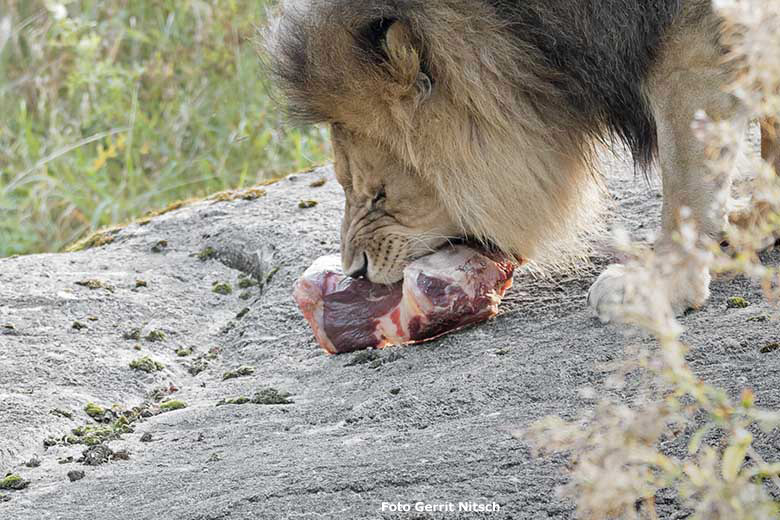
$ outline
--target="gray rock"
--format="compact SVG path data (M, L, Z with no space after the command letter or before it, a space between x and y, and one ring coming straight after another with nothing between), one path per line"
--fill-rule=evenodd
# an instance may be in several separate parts
M85 477L85 472L82 470L72 470L67 473L67 476L71 483L82 479Z
M306 513L329 519L408 518L381 512L382 502L449 501L498 502L502 510L490 519L573 518L573 505L558 498L554 488L566 481L562 458L538 458L510 433L550 413L572 418L592 402L581 399L578 387L598 387L605 377L598 365L619 359L626 344L653 343L616 326L602 326L585 308L585 292L597 273L616 256L603 244L589 266L572 275L542 279L519 275L497 319L435 341L361 355L330 357L321 352L291 297L292 283L319 255L337 253L343 195L330 170L293 176L267 188L266 197L228 202L202 201L123 229L108 246L77 253L27 256L0 260L0 323L13 325L0 330L0 471L10 471L35 455L43 460L30 487L0 508L2 518L267 519L298 518ZM780 408L780 351L764 347L778 341L776 322L748 318L770 313L757 285L740 277L715 281L711 303L683 318L692 366L700 375L734 393L750 385L762 406ZM145 428L155 432L155 442L142 444L137 436L124 434L122 443L134 453L130 461L96 467L89 486L68 486L55 459L61 446L42 449L44 438L62 436L90 419L80 411L71 420L49 413L49 409L82 410L88 401L138 406L152 389L173 384L189 407L160 415L147 414ZM623 163L616 163L610 185L618 206L613 218L638 236L657 223L660 202L653 188ZM282 406L215 406L221 399L254 395L263 386L294 395L294 403ZM768 458L777 459L779 440L774 434L757 437L757 448ZM143 355L163 363L164 370L148 373L130 369L128 364ZM253 376L222 381L225 371L244 365L256 367ZM727 299L737 294L752 303L748 308L725 310ZM214 281L242 288L224 296L213 292ZM77 332L71 324L90 315L99 318ZM151 331L162 332L165 341L138 341ZM780 264L780 251L765 254L766 263ZM110 290L77 285L82 280L95 280ZM301 200L317 200L315 207L299 209ZM194 356L178 357L180 348L193 348ZM123 339L124 333L138 329L138 338ZM319 177L328 180L323 187L309 186ZM158 253L151 250L164 239L168 245ZM140 291L136 280L149 282Z
M93 466L97 466L109 462L114 453L112 449L105 444L97 444L99 445L92 446L83 451L82 457L79 461L86 465Z

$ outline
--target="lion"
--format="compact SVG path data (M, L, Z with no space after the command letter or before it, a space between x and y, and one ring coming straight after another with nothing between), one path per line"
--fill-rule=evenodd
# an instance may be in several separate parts
M700 109L714 120L733 120L747 128L750 114L726 88L735 74L722 39L723 22L706 0L298 0L284 3L266 38L273 73L295 121L330 125L336 175L346 198L341 234L341 253L345 273L385 285L399 281L408 262L461 238L478 242L525 261L554 266L598 228L598 208L604 186L594 158L600 145L626 144L638 169L646 170L657 163L663 186L662 225L654 248L660 252L675 250L674 237L683 216L693 219L703 236L718 237L727 223L730 176L710 176L706 167L707 149L692 132L691 124ZM676 272L665 286L676 312L703 305L709 296L710 272ZM613 304L622 300L626 282L622 265L609 265L590 289L588 301L605 322L613 319ZM764 153L777 157L777 141L765 131Z

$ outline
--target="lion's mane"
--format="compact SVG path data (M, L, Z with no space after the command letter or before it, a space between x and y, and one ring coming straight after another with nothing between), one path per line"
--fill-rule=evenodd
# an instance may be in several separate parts
M625 142L640 168L649 165L656 151L655 125L643 91L643 81L671 24L688 8L708 2L671 0L649 3L627 0L558 1L554 0L384 0L301 0L287 3L266 38L271 64L294 118L306 122L349 122L383 143L433 183L440 199L465 234L490 242L520 257L558 264L568 251L583 252L582 235L597 229L601 181L594 167L596 142ZM377 28L399 21L405 25L407 44L382 57L363 43L378 35ZM432 80L433 97L428 100L419 82L421 72Z

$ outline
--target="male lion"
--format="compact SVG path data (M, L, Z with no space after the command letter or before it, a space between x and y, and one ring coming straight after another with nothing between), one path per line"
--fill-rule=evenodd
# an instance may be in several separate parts
M691 124L696 112L703 109L711 118L749 121L744 109L724 88L734 73L725 63L720 20L706 0L289 0L269 34L268 47L276 77L289 103L291 115L303 122L330 124L337 176L346 194L341 250L345 272L381 283L396 282L409 262L459 236L484 242L518 258L554 262L562 247L590 227L599 177L594 170L594 144L616 138L629 146L636 164L644 169L657 160L663 179L663 216L656 251L673 251L681 215L691 215L702 234L718 236L728 219L727 194L732 179L713 177L705 167L706 147L693 135ZM702 305L709 296L709 272L679 272L668 279L668 297L677 311ZM589 294L590 304L608 321L611 303L622 300L625 283L622 265L612 265L597 279Z

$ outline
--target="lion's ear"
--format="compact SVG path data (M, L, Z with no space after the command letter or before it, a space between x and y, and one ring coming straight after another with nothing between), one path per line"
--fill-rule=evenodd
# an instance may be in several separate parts
M408 26L405 22L396 20L388 27L385 36L385 44L388 55L394 56L410 51L414 51L414 43L411 32Z
M385 37L384 48L391 71L396 81L406 87L413 87L417 89L422 97L427 97L430 93L432 86L430 77L422 70L421 59L421 53L419 46L407 24L402 21L395 21L388 29Z

